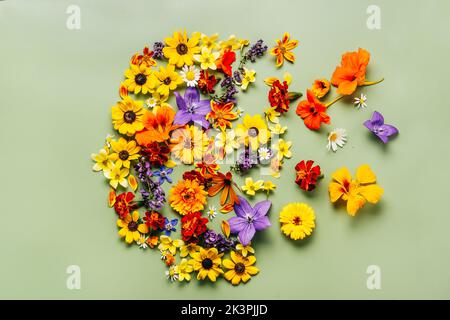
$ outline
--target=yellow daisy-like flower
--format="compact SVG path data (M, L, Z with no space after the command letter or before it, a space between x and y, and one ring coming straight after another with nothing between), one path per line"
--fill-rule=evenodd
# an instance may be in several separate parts
M158 249L162 252L170 252L170 254L175 255L177 251L177 248L179 248L184 245L183 241L179 239L173 239L170 237L165 235L161 235L160 238L160 243L158 247Z
M285 158L290 158L292 157L292 153L290 150L291 145L292 147L292 142L290 141L285 141L284 139L280 139L276 145L274 145L274 149L277 150L278 150L277 156L280 160L284 157Z
M206 202L206 197L208 193L204 190L204 186L199 184L197 180L180 180L175 186L170 189L169 202L172 208L183 216L189 213L194 212L202 211Z
M250 243L246 246L245 246L240 243L239 242L236 246L236 250L241 253L242 256L245 257L250 253L254 254L255 252L255 250L251 247L251 243Z
M243 118L243 123L236 126L236 133L240 138L244 140L246 146L251 145L252 150L256 151L260 144L265 144L268 140L270 135L267 129L267 126L263 118L258 114L254 115L253 117L247 114Z
M245 179L245 185L241 187L242 190L246 192L246 194L253 196L254 196L256 191L260 190L263 188L264 182L263 180L257 180L255 183L251 177L249 177Z
M268 108L264 110L265 116L267 121L269 121L273 123L278 124L279 122L279 118L278 118L281 114L275 110L277 109L273 107L268 107Z
M220 54L219 52L213 52L209 49L205 47L203 47L201 51L201 54L197 54L193 56L195 60L196 61L200 63L200 66L202 70L208 70L206 69L216 70L217 66L216 65L216 60L219 58Z
M242 282L245 283L250 280L252 276L256 275L259 271L258 267L253 266L257 259L253 256L244 257L240 255L233 251L230 252L231 259L224 259L223 266L229 270L225 272L224 276L226 280L230 281L233 285L237 285Z
M174 157L180 160L185 164L191 164L195 161L201 160L207 147L209 143L209 140L205 132L196 126L192 125L187 127L175 130L172 135L172 141L174 144L172 148L172 153Z
M255 81L255 79L256 71L252 69L248 69L244 67L244 73L242 77L241 86L241 88L245 91L250 83L256 82Z
M264 181L263 190L268 192L268 194L271 190L272 191L276 189L276 186L272 181L268 180L266 181Z
M139 152L141 148L138 146L134 140L128 141L121 137L118 141L114 140L111 140L111 146L114 152L111 154L111 158L119 168L123 167L130 168L130 161L135 160L139 158Z
M117 226L121 228L118 233L121 238L125 237L125 241L129 244L139 240L142 234L147 234L149 231L148 227L144 224L139 222L140 215L138 211L134 211L132 214L128 214L123 218L117 220Z
M279 220L281 224L281 231L287 236L294 240L302 239L310 235L315 227L315 217L314 210L305 203L290 203L284 207L280 213Z
M109 168L103 171L106 178L110 180L110 185L116 190L119 184L123 187L127 189L128 185L127 177L129 173L129 168L125 168L125 167L121 168L114 164Z
M175 71L175 67L172 65L167 65L167 67L160 66L160 70L154 73L154 74L158 83L157 93L163 96L169 96L170 91L175 90L179 85L183 83L183 80L179 74Z
M142 101L135 101L127 96L121 101L112 107L112 117L114 128L119 131L119 133L130 136L134 135L138 131L143 130L143 116L145 112Z
M218 34L216 32L214 35L208 36L204 34L201 35L201 42L202 42L201 46L204 47L205 47L211 50L217 50L221 48L217 42L218 38Z
M201 34L197 32L193 33L189 39L186 32L177 31L173 33L173 37L164 39L166 45L163 49L163 53L165 57L169 59L169 64L174 65L180 68L185 65L193 65L193 55L199 52L201 50L198 46Z
M298 40L290 40L290 35L286 32L281 40L279 39L276 40L276 46L274 47L270 50L270 54L276 57L276 66L279 67L284 63L284 59L289 60L287 61L294 62L295 60L295 55L290 51L292 50L297 47L297 46L299 42Z
M191 273L194 271L193 264L192 260L188 260L184 258L183 258L180 263L177 267L177 269L179 277L179 281L190 281L191 279Z
M277 135L281 135L285 133L287 129L287 126L282 126L278 123L274 126L269 126L269 128L270 132Z
M180 248L180 255L182 258L185 257L189 256L192 257L192 255L200 250L200 246L194 243L190 243L185 245Z
M207 249L201 248L199 252L198 252L193 255L193 266L194 270L198 272L197 277L198 280L203 280L207 277L213 282L215 282L218 276L223 273L221 266L223 253L219 254L217 248L211 248Z
M113 165L113 161L109 152L109 148L106 146L100 150L98 154L91 154L91 157L93 161L95 161L93 168L94 171L102 171L111 169L112 165Z
M145 94L153 92L155 87L155 80L149 67L146 66L146 64L137 65L131 64L129 69L125 70L125 77L127 78L123 83L126 88L129 92L134 92L135 95L141 92Z

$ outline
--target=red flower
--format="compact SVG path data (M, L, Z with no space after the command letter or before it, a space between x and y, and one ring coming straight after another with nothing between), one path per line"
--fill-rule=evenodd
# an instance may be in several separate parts
M182 176L184 180L197 180L199 184L203 185L206 191L211 185L211 179L206 178L200 171L194 170L190 170L192 171L186 171Z
M198 82L198 87L201 91L201 92L205 94L214 93L214 87L218 82L218 81L214 75L209 75L209 72L201 69L200 74L200 78Z
M330 124L330 117L326 114L327 107L321 103L319 101L314 95L311 90L307 90L307 99L300 102L297 107L296 114L300 116L304 121L305 125L312 130L316 130L320 129L321 123Z
M126 192L117 196L115 201L114 208L117 214L122 218L123 218L129 214L131 210L132 210L137 208L137 204L132 202L135 196L132 192Z
M295 166L296 173L296 177L295 182L299 185L301 189L307 191L311 191L315 189L318 180L321 176L321 170L319 165L313 166L314 161L310 160L306 162L303 160Z
M236 55L234 51L231 51L228 47L224 52L220 59L218 60L216 64L218 69L222 70L225 75L231 76L232 74L232 65L235 61L236 59Z
M147 212L145 213L145 217L143 219L145 223L151 231L153 230L155 231L164 229L165 225L165 219L159 212L153 211L151 212Z
M275 107L275 111L282 113L287 112L289 109L289 105L290 101L289 98L288 85L286 81L285 81L281 84L279 80L275 80L277 81L273 82L272 86L269 92L268 97L271 107Z
M196 243L199 240L199 236L203 234L207 229L206 225L208 222L208 218L202 218L200 212L193 212L184 216L181 220L182 225L181 228L182 240L186 242Z
M165 164L168 160L169 159L170 147L166 144L168 143L162 142L162 143L154 141L148 144L141 150L142 154L148 157L148 159L152 166L156 167L160 167Z

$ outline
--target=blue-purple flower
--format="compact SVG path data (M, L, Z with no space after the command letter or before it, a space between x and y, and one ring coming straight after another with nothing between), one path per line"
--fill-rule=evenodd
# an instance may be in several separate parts
M239 204L234 204L234 209L236 216L229 219L228 222L230 226L230 232L233 234L238 234L239 241L245 246L249 244L256 232L264 229L270 226L271 224L267 216L267 214L271 206L271 201L267 200L259 202L252 208L245 198L238 196L239 200Z
M374 112L371 119L364 122L364 126L368 129L374 134L381 140L384 142L382 143L387 143L392 135L396 135L399 132L397 128L391 125L385 124L384 122L384 118L380 112L374 111Z
M158 177L159 177L159 185L162 185L166 180L168 183L172 183L173 182L170 176L169 175L173 173L173 168L167 168L166 166L162 166L159 170L153 172L153 176Z
M200 123L205 129L209 128L210 123L206 120L206 116L211 110L210 104L210 100L200 100L200 93L196 88L192 87L188 87L185 92L184 97L183 97L177 92L174 93L176 97L176 101L179 111L175 114L174 124L180 125L184 125L190 123L188 122Z
M170 220L167 218L165 218L164 232L166 236L170 236L171 234L171 232L175 232L176 231L175 226L177 225L178 221L178 219L174 219Z

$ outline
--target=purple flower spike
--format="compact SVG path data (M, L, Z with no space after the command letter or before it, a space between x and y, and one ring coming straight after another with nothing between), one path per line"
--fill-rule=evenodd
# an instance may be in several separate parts
M239 204L234 205L236 216L229 219L230 231L234 234L238 234L239 241L245 246L249 244L256 232L264 229L270 226L271 224L267 216L267 214L271 206L271 202L267 200L259 202L252 208L245 198L238 196L239 200Z
M380 112L374 111L374 112L371 119L364 122L364 126L368 129L386 144L389 140L389 137L398 133L399 132L397 128L391 125L389 125L384 123L384 118Z
M185 92L184 97L183 97L177 92L175 92L176 100L179 111L175 114L174 124L184 125L190 122L199 123L206 129L208 129L210 124L206 119L206 115L211 111L210 100L200 100L200 93L196 88L192 87L188 87Z

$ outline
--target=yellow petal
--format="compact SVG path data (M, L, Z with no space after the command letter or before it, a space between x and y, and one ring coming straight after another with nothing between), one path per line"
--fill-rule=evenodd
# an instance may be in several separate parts
M284 75L284 82L285 80L287 84L290 85L292 81L292 75L290 73L286 72Z
M133 175L129 175L128 180L128 182L130 186L133 191L136 191L138 184L136 179Z
M366 165L361 165L357 170L356 175L356 179L362 184L376 183L376 176L371 169L369 165L365 164Z
M335 202L343 195L343 188L340 184L335 182L331 182L329 185L329 191L330 201L334 203Z
M366 201L361 195L353 195L349 197L347 204L347 211L349 215L354 216L355 216L358 210L363 207Z
M352 180L351 174L347 167L344 167L338 170L333 173L332 178L342 185L344 184L344 181L349 182Z
M274 77L269 77L265 79L264 80L265 84L269 85L267 86L272 86L274 82L278 80L278 78Z
M140 216L138 211L134 211L132 214L132 219L135 223L139 218Z
M375 184L371 184L373 185L362 186L359 188L359 192L369 203L373 203L373 204L377 203L380 199L384 192L383 188Z

